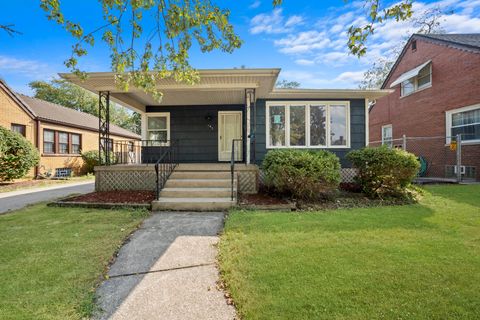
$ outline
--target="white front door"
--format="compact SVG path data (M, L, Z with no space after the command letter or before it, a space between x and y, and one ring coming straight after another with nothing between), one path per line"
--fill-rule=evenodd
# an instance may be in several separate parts
M242 139L242 111L218 111L218 157L219 161L231 161L232 145L232 140L237 139ZM243 141L235 141L235 161L242 161L243 149Z

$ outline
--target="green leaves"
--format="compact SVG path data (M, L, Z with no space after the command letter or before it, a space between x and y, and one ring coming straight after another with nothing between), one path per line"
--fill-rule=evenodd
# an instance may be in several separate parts
M65 61L65 65L74 73L84 77L85 75L78 66L78 59L88 54L87 46L94 46L97 37L110 48L111 68L116 74L115 78L119 88L126 90L133 86L153 95L155 99L161 100L163 94L156 89L157 81L164 78L172 78L178 82L193 84L199 80L198 72L189 64L189 52L195 41L203 53L218 50L230 53L242 45L241 39L235 34L233 26L229 23L230 11L218 7L207 0L101 0L105 24L86 34L80 24L65 18L61 10L59 0L41 0L41 8L47 12L47 17L59 24L78 41L72 48L72 56ZM154 23L144 21L145 16L154 17ZM281 1L275 1L278 5Z
M380 0L364 0L368 9L368 23L363 26L350 26L348 33L349 36L347 46L352 54L358 57L365 55L367 51L367 47L366 43L369 36L374 34L376 25L392 19L396 21L402 21L411 17L413 12L412 9L412 0L401 0L401 2L386 8L382 9Z
M407 186L409 186L418 173L420 166L419 162L414 154L398 149L383 146L376 148L366 148L359 150L352 151L347 154L347 159L359 170L357 180L367 195L374 197L381 197L382 195L395 196L401 196L405 194Z
M15 179L21 178L27 174L29 170L39 163L39 153L32 143L19 134L0 126L0 181L9 181Z

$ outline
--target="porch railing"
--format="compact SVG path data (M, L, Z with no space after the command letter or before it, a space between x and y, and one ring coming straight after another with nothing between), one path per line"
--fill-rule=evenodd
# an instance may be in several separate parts
M156 199L159 200L160 191L162 190L169 177L175 168L178 164L178 143L175 141L169 141L168 146L164 150L155 163L156 185L155 191L156 193Z
M110 160L110 164L155 164L159 157L159 154L163 154L170 146L171 141L145 140L116 140L110 143L110 151L111 149Z
M231 161L230 165L231 173L231 199L233 202L234 198L234 183L235 167L236 159L239 158L241 159L241 156L239 156L238 151L243 152L242 150L242 146L243 140L241 139L232 139L231 154ZM237 150L236 147L237 144L241 144Z

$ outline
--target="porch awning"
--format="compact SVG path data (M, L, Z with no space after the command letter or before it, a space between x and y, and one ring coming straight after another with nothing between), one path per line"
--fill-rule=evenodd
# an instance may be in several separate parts
M110 72L88 73L87 79L83 80L72 74L60 74L61 77L94 93L101 91L110 91L110 99L134 111L145 112L147 106L157 105L174 106L224 105L245 104L245 89L255 89L256 98L266 97L273 89L277 80L280 69L274 68L270 69L210 69L199 70L200 81L193 85L179 83L171 78L162 79L157 82L157 89L164 93L161 103L153 99L151 95L146 93L141 89L131 86L127 92L120 90L115 83L115 74Z
M422 64L411 70L406 72L399 76L396 80L391 83L390 88L391 88L405 81L414 77L418 76L419 72L426 66L431 63L431 60L428 60L428 61Z

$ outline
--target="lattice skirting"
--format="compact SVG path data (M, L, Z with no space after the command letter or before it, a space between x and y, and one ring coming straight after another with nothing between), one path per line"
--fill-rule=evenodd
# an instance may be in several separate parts
M154 170L130 170L132 171L123 170L121 171L100 171L96 172L95 182L96 186L96 191L130 190L155 190L155 181L156 179Z
M258 192L258 170L250 171L240 171L237 173L238 181L238 188L239 192L247 194L254 194Z

